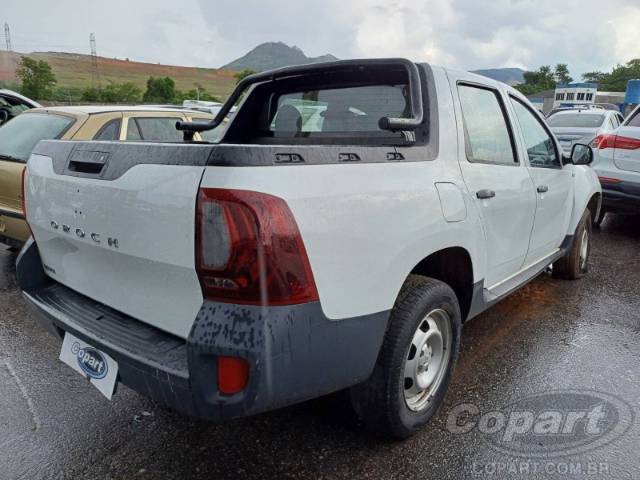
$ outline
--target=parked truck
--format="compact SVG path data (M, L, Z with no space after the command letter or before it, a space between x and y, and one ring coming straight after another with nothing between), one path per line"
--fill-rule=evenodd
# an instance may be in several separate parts
M239 106L220 143L147 143L42 141L29 158L24 181L26 217L33 235L17 259L17 274L24 295L47 330L62 340L61 359L80 372L109 398L120 383L181 412L216 421L259 413L348 388L356 411L371 429L404 438L429 421L443 401L459 351L462 325L551 266L555 277L576 279L587 273L592 221L600 209L601 192L597 177L587 166L594 155L589 147L577 144L568 158L538 112L515 89L483 77L399 59L343 61L275 70L245 78L212 122L179 122L186 138L219 125L234 105Z

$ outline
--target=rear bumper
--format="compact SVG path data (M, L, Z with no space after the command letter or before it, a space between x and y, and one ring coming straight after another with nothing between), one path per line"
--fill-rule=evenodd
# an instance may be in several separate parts
M640 213L640 184L631 182L620 182L622 183L611 185L603 185L603 208L610 212L629 213Z
M389 312L336 321L326 319L318 302L291 306L269 307L242 306L205 301L193 323L191 333L185 341L96 302L48 278L42 270L36 245L30 239L18 259L18 278L27 302L44 328L60 339L68 332L110 355L119 363L118 381L144 395L185 414L212 420L221 420L255 414L319 396L354 385L366 379L373 370L385 331ZM240 394L224 395L217 390L217 358L220 354L245 358L250 363L249 384Z
M0 208L0 242L8 245L12 247L20 247L30 235L29 229L23 215L14 211Z

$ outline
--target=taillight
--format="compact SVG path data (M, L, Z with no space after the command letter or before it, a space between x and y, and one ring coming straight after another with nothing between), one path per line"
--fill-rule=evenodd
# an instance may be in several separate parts
M613 148L616 135L602 134L595 137L589 144L592 148L596 149L600 149Z
M606 177L600 176L598 177L601 184L617 184L621 183L621 180L616 178L610 177Z
M634 150L640 148L640 139L638 139L609 134L602 134L595 137L589 145L596 149L602 149L613 148L627 150Z
M318 294L304 244L292 213L283 199L267 194L249 191L206 188L200 190L198 197L196 239L196 268L204 295L207 299L241 304L274 305L297 304L318 300Z
M26 207L26 186L27 168L25 167L22 171L22 176L21 181L22 185L21 192L21 208L25 219L26 219L27 214Z

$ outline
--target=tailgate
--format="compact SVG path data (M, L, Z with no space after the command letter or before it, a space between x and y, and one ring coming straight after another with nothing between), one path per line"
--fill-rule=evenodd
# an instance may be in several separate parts
M627 148L619 148L617 139L613 155L614 162L617 167L622 170L636 172L640 172L640 127L627 126L623 126L618 129L616 133L618 137L623 137L619 143Z
M198 189L210 147L193 145L130 144L110 142L41 142L36 148L28 163L27 188L27 216L47 274L58 282L103 304L173 334L186 338L202 302L202 295L194 264L195 208Z

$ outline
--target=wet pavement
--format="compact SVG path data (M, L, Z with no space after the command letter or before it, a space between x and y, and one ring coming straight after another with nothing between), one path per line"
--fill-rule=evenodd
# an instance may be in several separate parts
M57 361L60 344L38 327L27 312L12 272L16 254L0 246L0 479L75 479L372 478L587 478L640 479L640 218L610 217L601 230L594 232L591 271L582 281L570 282L555 280L545 274L464 327L461 354L445 404L429 426L408 441L394 442L369 436L355 418L344 395L339 394L255 417L218 425L193 420L165 410L122 386L110 403L73 370ZM465 433L469 419L452 417L460 404L470 404L481 413L494 411L508 416L521 399L562 415L585 402L605 406L609 415L594 432L585 432L586 421L562 435L520 436L520 443L506 440L501 431L493 437L479 427Z

